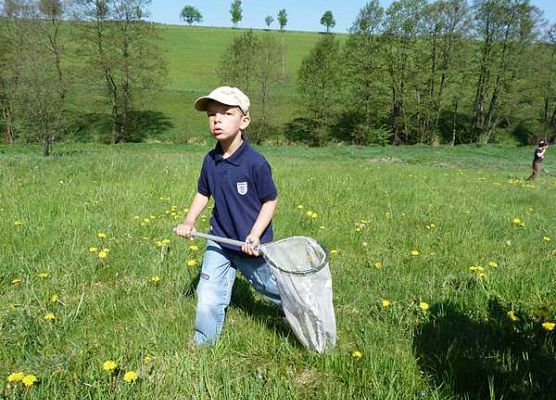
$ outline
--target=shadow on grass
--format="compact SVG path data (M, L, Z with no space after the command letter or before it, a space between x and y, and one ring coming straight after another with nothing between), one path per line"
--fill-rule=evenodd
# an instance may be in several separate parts
M489 301L488 309L489 315L488 319L479 321L471 319L461 310L449 303L437 305L431 309L431 319L415 329L413 347L421 369L428 376L440 390L460 398L473 399L502 398L507 399L554 399L556 395L556 355L554 334L543 329L540 321L532 322L535 318L515 312L520 321L512 321L507 315L511 307L504 307L495 299Z

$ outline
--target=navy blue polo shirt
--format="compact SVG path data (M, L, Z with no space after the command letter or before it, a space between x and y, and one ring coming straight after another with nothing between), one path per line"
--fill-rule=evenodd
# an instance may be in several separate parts
M244 137L243 142L231 156L224 159L220 143L205 156L198 182L198 192L206 196L212 196L214 200L214 205L211 221L211 233L215 235L243 241L251 231L261 209L262 204L277 197L277 192L272 178L270 165L265 158L251 147ZM272 224L269 225L260 238L262 244L273 240ZM222 244L222 246L230 250L239 251L238 247Z

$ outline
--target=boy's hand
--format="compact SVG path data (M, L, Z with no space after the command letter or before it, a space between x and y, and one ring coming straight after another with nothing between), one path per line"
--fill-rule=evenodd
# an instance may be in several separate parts
M185 224L186 223L178 225L175 229L175 231L177 235L182 236L186 238L193 239L193 236L196 231L196 230L194 226L195 225Z
M255 256L259 256L260 252L254 249L257 248L260 244L260 239L257 235L249 234L245 240L246 244L245 243L242 247L242 251L247 254Z

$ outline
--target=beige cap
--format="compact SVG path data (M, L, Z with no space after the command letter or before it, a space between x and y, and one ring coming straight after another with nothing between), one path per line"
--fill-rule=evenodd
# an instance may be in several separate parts
M222 86L213 90L209 95L198 98L194 104L196 109L200 111L206 111L208 102L213 100L226 105L239 107L244 114L249 113L250 102L248 97L239 89L235 87Z

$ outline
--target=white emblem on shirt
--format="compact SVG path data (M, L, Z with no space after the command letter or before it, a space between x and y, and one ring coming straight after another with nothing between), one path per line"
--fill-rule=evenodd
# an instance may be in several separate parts
M247 182L237 182L237 190L240 195L245 195L248 191L248 186Z

